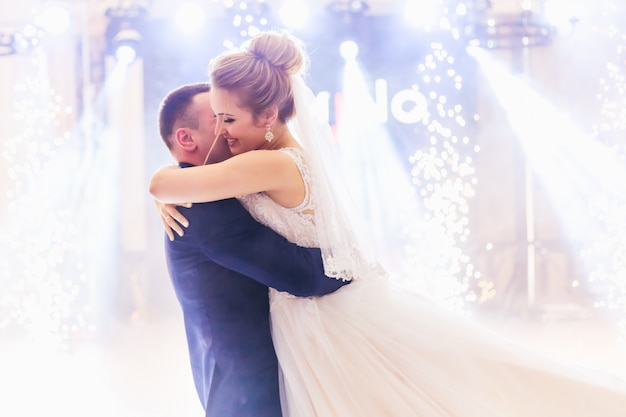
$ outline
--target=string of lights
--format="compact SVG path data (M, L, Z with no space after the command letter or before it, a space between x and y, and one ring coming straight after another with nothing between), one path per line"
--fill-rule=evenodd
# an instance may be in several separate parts
M1 155L8 168L10 185L6 193L8 200L3 222L3 233L0 239L3 252L12 255L3 258L0 268L2 290L0 294L1 329L22 332L37 341L45 340L58 347L66 347L71 335L94 331L90 315L91 306L85 296L90 283L84 256L85 247L81 244L80 217L74 214L75 209L80 209L72 184L75 180L71 166L77 164L76 144L71 129L74 109L64 103L64 98L48 83L46 50L42 47L35 47L21 59L31 61L14 88L13 119L18 127L17 133L3 142Z
M493 283L484 277L472 261L472 255L465 250L470 236L470 201L475 193L476 178L474 164L474 156L480 149L474 144L473 127L475 117L461 104L464 91L463 70L459 68L458 58L453 55L442 42L432 42L430 52L418 67L419 83L414 88L420 89L430 102L428 116L422 120L423 127L415 129L421 144L409 158L413 182L423 202L424 210L424 221L420 220L411 228L406 269L416 271L425 270L425 275L421 279L432 284L434 294L450 303L452 308L461 311L467 308L468 304L483 303L494 297ZM424 265L432 265L436 267L424 269Z
M626 277L626 221L623 215L626 209L626 200L621 192L610 194L597 189L597 194L588 200L590 214L597 227L595 238L582 246L581 254L588 271L588 277L591 288L601 296L596 302L596 306L616 313L620 319L621 328L626 332ZM599 81L597 97L601 110L602 119L593 125L592 129L595 140L608 149L622 167L626 167L626 83L626 33L619 24L611 23L603 28L603 33L613 50L614 56L605 63L606 73Z

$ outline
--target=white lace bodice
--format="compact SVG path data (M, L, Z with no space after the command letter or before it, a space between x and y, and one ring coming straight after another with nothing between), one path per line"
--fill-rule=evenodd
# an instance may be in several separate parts
M302 150L295 148L285 148L278 150L291 156L299 169L305 185L305 198L296 208L286 208L276 203L264 192L241 196L237 198L257 221L271 228L291 242L304 247L319 247L313 215L314 205L310 194L311 178Z

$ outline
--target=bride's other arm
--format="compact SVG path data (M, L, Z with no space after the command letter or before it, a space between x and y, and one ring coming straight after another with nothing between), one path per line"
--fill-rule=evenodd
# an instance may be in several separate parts
M282 152L271 150L256 150L237 155L219 163L182 169L175 166L162 167L153 174L150 185L150 192L154 198L163 203L173 203L188 202L197 203L214 201L264 191L280 204L291 204L292 199L297 204L298 192L299 186L303 189L299 171L291 158Z

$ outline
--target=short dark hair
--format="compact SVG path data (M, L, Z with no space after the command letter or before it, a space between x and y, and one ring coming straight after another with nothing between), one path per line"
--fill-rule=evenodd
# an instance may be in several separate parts
M184 85L175 89L168 93L161 103L158 115L158 122L160 135L163 141L170 150L173 144L171 139L174 129L175 124L180 121L187 127L194 128L198 128L198 121L196 115L188 112L191 103L194 97L198 94L210 91L210 85L207 81L202 83L197 83Z

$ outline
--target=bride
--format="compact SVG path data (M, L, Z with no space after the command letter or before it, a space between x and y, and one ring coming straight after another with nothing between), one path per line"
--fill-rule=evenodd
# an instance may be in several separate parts
M270 289L272 335L283 375L282 400L285 416L294 417L596 417L617 417L626 415L626 382L607 374L542 356L512 344L447 311L422 296L394 286L368 252L358 245L358 237L349 225L350 216L328 176L329 129L325 122L315 118L311 109L313 96L301 78L307 59L297 39L283 33L268 32L255 36L244 50L222 54L211 62L211 103L218 119L218 132L222 134L234 156L224 162L185 169L164 166L153 175L150 188L155 198L163 203L204 202L237 196L255 218L299 245L321 247L327 276L353 282L334 293L316 298L300 298Z

